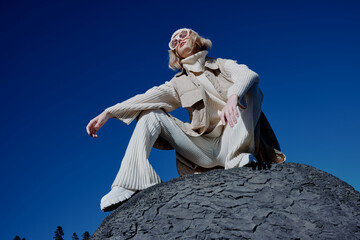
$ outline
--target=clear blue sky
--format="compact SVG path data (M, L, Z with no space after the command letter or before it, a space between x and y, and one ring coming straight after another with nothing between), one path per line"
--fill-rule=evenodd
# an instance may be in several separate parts
M171 79L174 73L168 67L168 42L173 31L181 27L190 27L214 43L208 56L234 59L258 73L264 97L263 109L276 133L288 161L307 164L332 174L360 190L359 157L360 116L358 93L359 88L360 26L359 4L355 1L203 1L83 1L2 1L0 9L0 73L1 131L0 208L1 215L0 239L12 239L16 234L31 240L51 239L57 226L63 226L66 239L71 239L72 232L82 233L87 230L92 234L107 214L101 212L99 205L101 197L108 192L118 170L135 122L128 126L113 118L100 130L98 139L93 139L86 134L85 128L88 122L106 108ZM174 152L154 150L149 159L164 181L177 177ZM178 111L178 116L187 119L183 111Z

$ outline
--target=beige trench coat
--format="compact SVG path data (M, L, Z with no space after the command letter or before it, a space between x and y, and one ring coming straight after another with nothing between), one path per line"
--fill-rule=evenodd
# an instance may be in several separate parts
M158 87L155 87L142 94L108 108L105 110L111 113L113 117L129 124L138 116L142 110L157 109L163 109L188 136L200 136L207 132L210 120L208 116L205 92L202 86L194 75L183 70L175 75L170 81ZM272 129L263 112L262 111L255 129L255 156L260 163L278 163L286 161L286 157L280 150L280 146ZM227 91L233 84L231 78L225 74L224 67L226 59L214 59L206 56L205 65L205 74L225 102L227 101ZM176 151L177 168L180 175L207 171L212 169L205 169L195 164L190 160L185 158ZM181 106L188 110L190 118L190 123L182 121L167 113ZM173 149L165 140L159 137L153 147L163 150L168 150ZM246 109L246 103L240 98L239 107ZM241 65L244 71L251 71L245 65Z

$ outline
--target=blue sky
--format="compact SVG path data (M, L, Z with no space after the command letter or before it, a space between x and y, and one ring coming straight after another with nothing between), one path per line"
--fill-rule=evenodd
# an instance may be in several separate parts
M360 114L358 105L360 40L358 5L357 1L193 1L67 1L2 1L0 6L0 70L1 134L0 147L1 155L0 182L1 186L0 211L2 215L0 227L0 239L12 239L15 235L38 240L51 238L58 225L63 227L66 239L71 239L72 233L94 232L108 213L102 213L99 207L101 197L108 192L118 170L135 122L128 126L113 118L100 130L98 139L93 139L86 134L85 128L88 122L106 108L171 79L174 72L168 68L168 42L172 32L181 27L190 27L214 43L208 56L233 59L246 65L260 75L260 86L264 94L263 110L271 124L287 157L287 161L307 164L332 174L360 190L358 151L360 131ZM152 150L150 162L163 180L167 181L177 176L174 151ZM175 115L187 120L186 112L178 109Z

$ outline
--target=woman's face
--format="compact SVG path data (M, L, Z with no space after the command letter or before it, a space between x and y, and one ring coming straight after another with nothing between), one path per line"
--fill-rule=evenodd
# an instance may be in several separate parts
M189 36L184 39L180 39L179 43L175 50L182 58L185 58L194 54L195 52L195 44L190 36Z

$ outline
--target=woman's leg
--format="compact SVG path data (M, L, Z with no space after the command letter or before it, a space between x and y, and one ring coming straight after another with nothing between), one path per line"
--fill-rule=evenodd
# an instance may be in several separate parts
M175 149L182 155L188 159L192 160L200 166L209 168L219 164L212 158L213 150L213 140L205 137L188 137L165 112L161 110L153 110L149 111L143 111L138 121L128 146L119 171L111 187L121 187L133 190L141 190L161 182L160 178L148 161L149 154L157 138L160 136L169 142L171 146Z
M141 190L161 182L160 178L150 164L148 158L152 147L159 135L161 131L160 125L151 112L145 113L143 111L137 123L121 163L119 171L111 187L121 187L136 190Z
M129 198L138 190L146 188L161 182L160 178L150 164L148 160L151 148L161 131L160 125L150 112L144 114L144 112L140 116L128 145L119 170L111 188L110 192L103 196L100 203L100 207L102 211L111 211L121 204L125 200Z
M258 84L254 84L247 92L244 97L247 104L247 108L243 109L237 108L240 114L237 120L237 124L232 128L227 124L221 137L217 143L218 147L217 157L225 168L231 168L235 166L239 166L238 164L243 156L249 157L249 154L253 154L255 151L254 131L261 112L261 108L263 96Z

